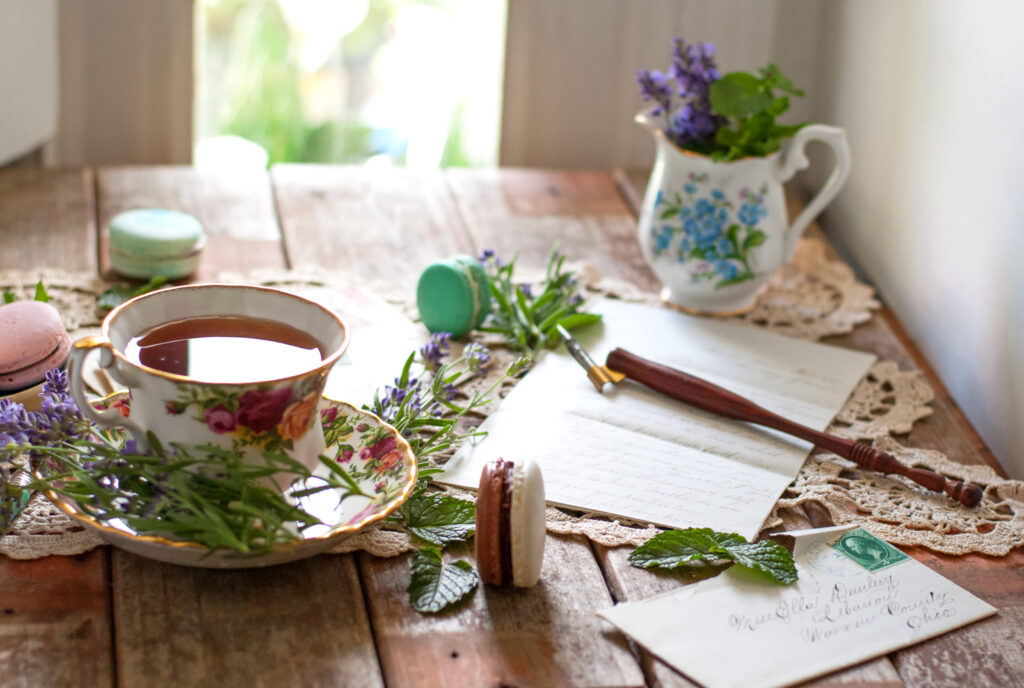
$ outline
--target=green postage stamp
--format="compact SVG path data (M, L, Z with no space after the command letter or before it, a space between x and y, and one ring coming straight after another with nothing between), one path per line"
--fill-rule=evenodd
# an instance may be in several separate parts
M875 572L906 560L909 556L863 529L858 528L843 535L830 546L868 571Z

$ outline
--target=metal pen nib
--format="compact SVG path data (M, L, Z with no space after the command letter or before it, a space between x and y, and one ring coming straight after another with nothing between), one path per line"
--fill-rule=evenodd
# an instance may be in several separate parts
M603 393L604 386L609 383L615 384L627 377L623 374L596 363L577 340L561 325L556 325L556 330L562 338L568 351L587 373L588 378L599 392Z

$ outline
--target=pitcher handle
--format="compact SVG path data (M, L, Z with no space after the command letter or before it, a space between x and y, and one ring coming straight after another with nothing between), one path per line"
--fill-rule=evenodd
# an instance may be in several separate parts
M114 361L113 346L108 337L98 336L89 336L73 342L68 361L68 373L71 395L82 414L92 422L104 428L122 427L127 430L136 443L139 452L145 452L148 448L145 431L136 423L120 414L117 409L97 410L87 398L83 374L85 358L94 350L99 350L100 359L99 364L102 368L110 370L111 377L114 377L111 367Z
M791 142L779 174L779 181L785 183L799 170L805 169L810 165L805 153L806 144L813 140L821 141L829 146L834 152L835 162L832 172L821 188L788 229L785 242L787 262L792 259L798 241L809 224L835 197L848 178L850 169L850 152L844 129L820 124L811 124L800 129Z

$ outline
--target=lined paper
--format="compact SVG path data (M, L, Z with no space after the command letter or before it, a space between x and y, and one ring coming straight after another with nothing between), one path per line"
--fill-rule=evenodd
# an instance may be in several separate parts
M753 537L786 486L793 480L813 445L775 431L705 413L627 380L598 395L577 363L562 349L545 355L480 428L489 434L476 445L461 447L437 479L442 482L475 489L483 466L493 458L531 459L542 466L548 503L671 527L707 527ZM874 355L793 339L739 324L689 316L666 309L606 300L594 307L603 317L603 323L575 333L596 360L602 362L615 346L713 382L783 416L824 431L875 359Z

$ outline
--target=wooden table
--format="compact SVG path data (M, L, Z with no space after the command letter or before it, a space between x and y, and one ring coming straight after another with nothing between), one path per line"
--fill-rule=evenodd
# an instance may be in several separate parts
M541 585L531 590L480 589L467 606L453 613L422 617L407 605L408 556L381 560L365 553L322 556L266 570L214 571L168 566L104 546L81 556L14 561L0 556L0 685L7 686L416 686L685 686L691 683L637 648L593 614L618 601L639 599L680 585L679 579L633 568L626 563L627 548L607 549L579 537L549 536ZM421 269L435 258L493 248L502 256L519 252L522 263L543 266L554 241L571 257L588 261L604 272L652 289L657 285L636 248L634 215L628 201L644 179L619 174L513 170L433 171L282 165L265 174L212 176L181 167L0 171L0 268L58 267L78 271L106 271L104 228L114 214L133 207L156 206L180 209L198 217L211 235L199 279L214 278L220 271L315 265L385 280L412 292ZM820 680L817 685L894 686L1024 686L1024 549L1005 557L950 557L914 549L913 556L999 608L999 616ZM906 368L920 367L937 392L933 415L917 423L906 443L939 449L965 462L998 465L887 310L867 324L829 343L869 350ZM803 526L820 523L813 513L793 515Z

